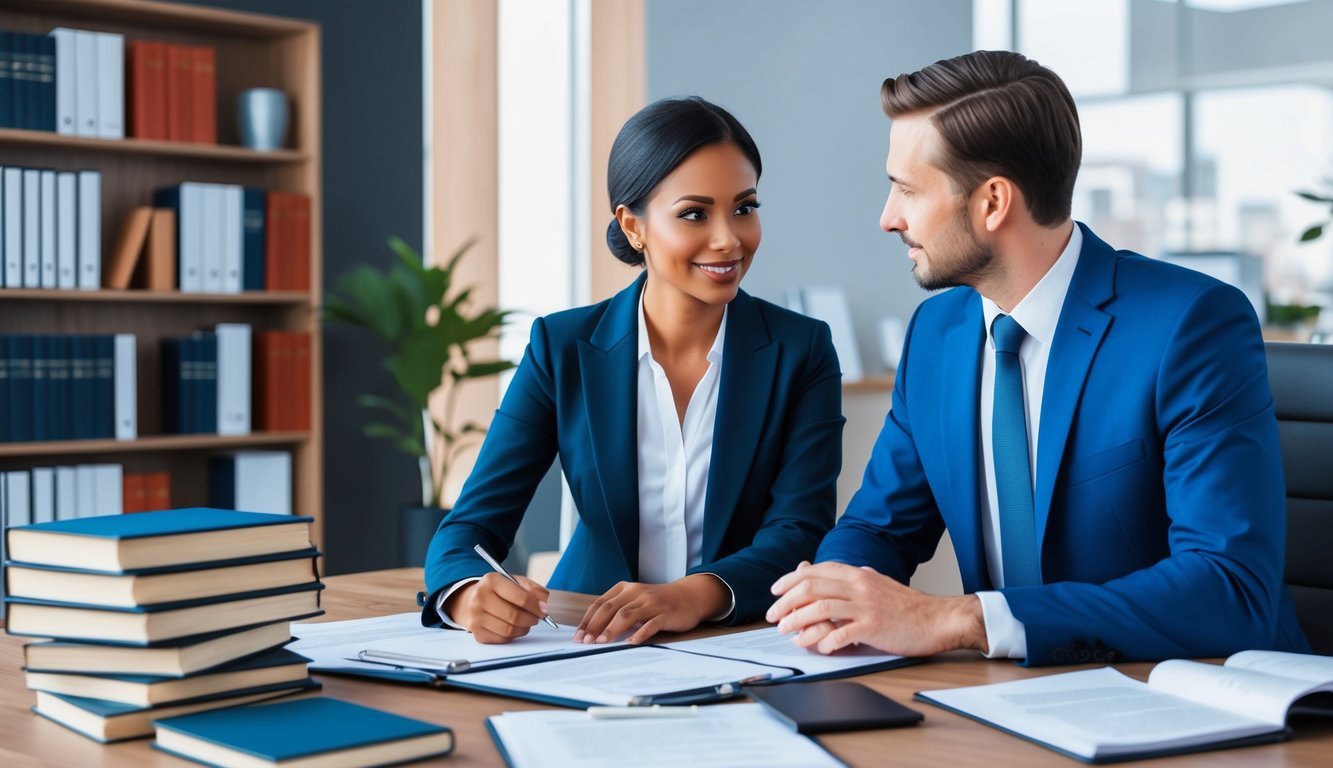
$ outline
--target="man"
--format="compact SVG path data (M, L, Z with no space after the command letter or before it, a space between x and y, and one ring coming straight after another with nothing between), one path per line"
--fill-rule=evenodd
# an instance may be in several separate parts
M840 522L821 544L816 560L774 583L779 598L767 614L800 645L826 653L858 643L913 657L962 648L1035 664L1219 656L1250 647L1309 652L1283 579L1285 500L1277 430L1258 321L1241 292L1205 276L1110 247L1069 216L1082 143L1074 101L1058 75L1015 52L975 52L884 82L882 104L892 121L887 169L892 186L880 225L907 243L916 281L925 289L954 288L922 303L910 324L887 418L859 488ZM905 586L918 564L930 558L944 529L950 530L967 595L932 597Z

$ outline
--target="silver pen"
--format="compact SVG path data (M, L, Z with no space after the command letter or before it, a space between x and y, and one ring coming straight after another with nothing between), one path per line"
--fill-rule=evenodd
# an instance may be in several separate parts
M496 572L522 589L522 587L516 579L496 560L479 544L474 546L474 551ZM559 629L559 627L548 615L541 618L553 629Z
M449 673L459 673L468 671L471 665L469 661L465 659L450 660L416 656L368 649L359 651L357 655L360 660L364 661L406 665L431 669L442 669Z

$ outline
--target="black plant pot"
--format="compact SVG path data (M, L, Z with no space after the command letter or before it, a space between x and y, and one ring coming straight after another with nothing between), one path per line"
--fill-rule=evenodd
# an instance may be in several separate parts
M423 567L429 544L444 517L449 513L449 509L433 507L410 506L402 508L399 521L398 566L403 567Z

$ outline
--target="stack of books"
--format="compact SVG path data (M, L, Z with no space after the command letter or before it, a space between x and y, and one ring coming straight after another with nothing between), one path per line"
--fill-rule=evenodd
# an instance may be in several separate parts
M290 621L320 615L317 552L309 543L309 518L198 508L70 520L12 528L7 533L8 633L50 639L25 645L26 683L37 695L35 712L102 743L152 735L152 720L310 692L320 687L308 677L307 659L281 647L290 641Z

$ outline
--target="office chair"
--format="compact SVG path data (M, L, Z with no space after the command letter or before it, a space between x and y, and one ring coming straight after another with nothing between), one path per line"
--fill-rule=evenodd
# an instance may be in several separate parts
M1288 526L1285 579L1291 591L1302 627L1315 653L1333 654L1333 461L1333 347L1298 343L1267 343L1266 348L1270 382L1276 406L1286 485Z

